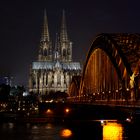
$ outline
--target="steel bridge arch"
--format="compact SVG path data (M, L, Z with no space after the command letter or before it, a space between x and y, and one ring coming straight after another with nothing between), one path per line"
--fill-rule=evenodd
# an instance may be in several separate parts
M79 92L80 85L81 77L82 76L74 76L73 75L72 80L69 86L68 91L69 96L71 97L76 96L74 97L78 96Z
M114 34L102 33L103 34L99 34L94 40L88 52L83 70L80 86L79 93L80 96L81 94L81 90L83 83L85 74L90 57L95 50L99 48L105 52L107 54L115 68L119 78L122 83L123 88L125 86L124 79L124 74L125 70L129 75L131 77L134 73L137 75L139 74L140 58L140 34L135 34L119 33ZM122 71L120 67L120 66L120 61L124 66ZM136 69L138 69L136 74Z

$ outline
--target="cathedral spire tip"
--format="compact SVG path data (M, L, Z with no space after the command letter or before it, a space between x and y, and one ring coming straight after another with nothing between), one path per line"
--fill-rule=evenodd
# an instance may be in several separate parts
M44 18L43 29L41 39L41 41L47 41L45 40L49 41L50 40L48 27L47 14L46 9L44 9Z
M61 34L60 32L61 36L60 34L61 38L60 36L61 40L66 41L68 40L67 29L66 24L65 11L63 8L62 14L62 18L61 29Z

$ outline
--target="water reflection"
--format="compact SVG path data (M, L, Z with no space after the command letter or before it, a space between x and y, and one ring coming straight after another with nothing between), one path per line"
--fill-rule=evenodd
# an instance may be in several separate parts
M72 136L72 131L69 129L62 129L60 133L61 136L65 138L67 138Z
M77 121L73 123L64 123L58 124L46 123L42 123L30 124L32 123L22 124L6 123L0 124L0 133L1 137L0 139L5 140L18 140L16 139L25 140L91 140L121 140L130 139L134 140L136 136L139 137L138 132L137 134L135 130L139 130L139 125L137 124L129 124L119 123L116 121L102 120L104 121L99 120L97 121L86 121L80 122L82 121Z
M123 140L123 128L122 124L120 124L116 122L107 122L103 124L103 140Z

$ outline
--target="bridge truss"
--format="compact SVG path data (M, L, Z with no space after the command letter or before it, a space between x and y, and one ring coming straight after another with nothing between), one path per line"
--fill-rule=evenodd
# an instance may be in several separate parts
M83 70L83 71L79 85L77 84L76 79L72 82L73 86L69 86L71 87L70 92L71 97L79 97L76 99L84 100L93 102L96 100L118 101L123 100L127 101L132 100L130 101L138 100L140 97L140 73L139 75L140 69L140 34L135 34L120 33L116 34L99 34L94 40L88 52ZM72 87L78 87L74 89L78 90L78 92L76 91L76 94L73 94L74 90L72 90Z

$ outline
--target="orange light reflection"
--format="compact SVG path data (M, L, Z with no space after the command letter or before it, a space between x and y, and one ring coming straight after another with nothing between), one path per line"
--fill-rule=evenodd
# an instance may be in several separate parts
M103 140L122 140L123 138L122 133L123 135L123 129L122 125L115 122L116 123L112 122L108 122L104 125L103 126Z
M54 112L50 109L47 109L46 113L48 114L52 114Z
M72 136L72 131L69 129L63 129L60 133L61 136L67 138L71 136Z

